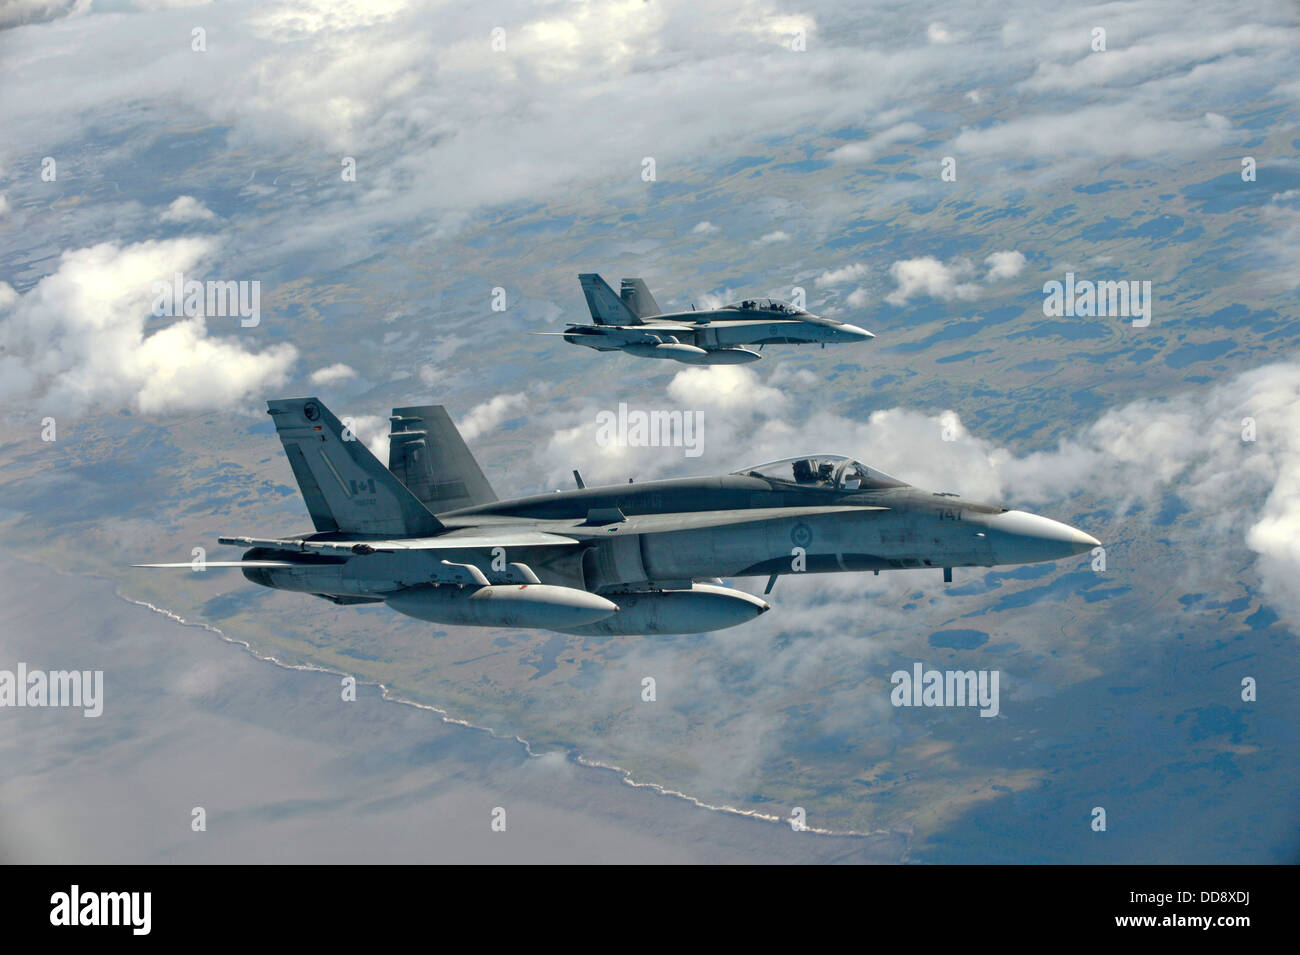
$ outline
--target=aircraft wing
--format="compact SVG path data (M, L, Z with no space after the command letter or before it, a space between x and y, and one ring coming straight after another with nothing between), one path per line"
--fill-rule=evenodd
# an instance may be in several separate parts
M496 526L489 524L467 528L428 538L352 541L313 541L301 539L271 539L247 537L219 537L218 542L222 544L335 556L414 550L457 550L483 548L555 547L566 548L584 544L616 533L621 536L660 533L817 515L883 512L890 508L876 506L827 505L819 506L753 508L624 516L618 509L594 509L585 521L544 522L545 526L530 525ZM229 566L281 566L276 562L234 561ZM184 563L164 566L188 567L191 563ZM221 566L216 562L208 562L208 566Z
M205 568L284 568L296 566L293 562L267 560L203 561L199 562L192 561L169 563L148 563L131 565L140 568L183 568L188 569Z
M806 324L830 324L825 322L821 323L807 322L803 317L775 314L771 318L755 319L740 318L734 319L724 316L720 316L715 311L708 320L709 324L724 325L729 328L761 326L768 326L780 324L789 324L793 325Z
M531 334L544 335L603 334L620 331L643 333L664 332L673 333L693 330L697 327L694 323L673 321L655 321L634 325L605 323L600 325L588 325L572 324L564 331L536 331Z
M392 552L406 550L445 550L490 547L507 547L568 546L578 544L578 540L572 537L525 528L503 528L497 532L488 532L475 528L431 538L353 541L311 541L300 539L268 539L245 537L222 537L217 540L221 544L340 556L371 553L377 551Z
M633 534L648 534L741 524L784 518L795 518L814 515L883 512L888 507L829 505L821 506L755 508L624 516L615 512L592 513L587 523L567 528L564 533L576 538L591 540L617 533L621 536Z
M637 325L635 330L648 332L663 331L670 332L691 330L696 327L694 324L685 322L667 321L654 321Z
M754 508L625 516L616 509L598 509L591 512L586 521L547 522L546 530L534 525L497 527L490 524L456 531L430 538L352 541L312 541L300 539L272 539L245 537L219 537L218 542L222 544L337 556L412 550L449 550L483 548L553 547L562 548L579 545L617 533L621 536L658 533L758 522L768 520L815 515L884 512L890 508L875 506L828 505L820 506ZM241 562L229 562L233 567ZM187 563L173 566L191 566Z

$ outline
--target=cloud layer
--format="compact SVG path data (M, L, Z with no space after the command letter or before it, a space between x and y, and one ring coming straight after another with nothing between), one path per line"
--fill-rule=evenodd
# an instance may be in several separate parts
M0 399L10 411L18 407L54 414L79 414L92 409L110 411L124 408L148 414L226 407L254 398L283 383L296 359L296 348L286 343L257 348L238 339L239 318L154 318L155 283L171 281L176 272L196 277L217 248L210 238L183 238L125 245L106 243L62 254L57 270L21 296L6 285L0 288ZM226 334L214 334L208 322L228 324Z

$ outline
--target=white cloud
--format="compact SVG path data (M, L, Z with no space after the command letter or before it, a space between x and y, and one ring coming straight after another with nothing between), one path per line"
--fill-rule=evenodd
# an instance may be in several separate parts
M1269 275L1281 288L1292 289L1300 288L1300 190L1291 189L1273 195L1269 203L1261 209L1264 221L1270 228L1261 235L1258 241L1267 260L1273 267Z
M994 252L984 260L989 269L987 276L987 281L993 281L1015 277L1024 269L1027 261L1023 254L1015 250Z
M1233 138L1232 130L1222 122L1204 115L1194 119L1173 119L1148 110L1135 101L1115 104L1091 105L1074 110L1057 109L1018 118L978 129L967 129L957 135L950 145L958 154L1046 159L1066 157L1075 160L1085 157L1124 158L1205 152L1221 147ZM1113 130L1124 130L1124 135L1113 135Z
M427 387L445 387L449 376L444 366L457 351L471 343L471 339L450 333L428 346L427 355L430 362L419 366L417 373L421 382Z
M513 415L525 412L531 405L526 395L520 393L498 395L474 407L459 424L459 429L465 441L470 441L492 430Z
M355 438L363 443L379 461L386 466L388 462L390 421L386 418L370 415L339 414L339 419L346 429L350 430Z
M1013 458L1003 452L994 456L1008 491L1027 503L1081 492L1118 501L1122 513L1139 502L1156 503L1165 493L1176 493L1191 510L1179 521L1197 528L1197 555L1204 561L1185 570L1206 573L1229 547L1244 545L1259 555L1259 570L1268 598L1287 613L1293 623L1300 623L1300 595L1292 585L1300 571L1300 409L1300 364L1293 361L1264 366L1241 374L1206 390L1183 393L1163 401L1139 401L1108 412L1076 437L1062 441L1057 450ZM1257 440L1242 440L1247 416L1255 422Z
M685 408L711 408L729 411L753 404L770 403L771 407L779 406L785 399L779 390L763 385L755 371L740 365L702 366L683 369L674 376L667 388L668 395Z
M691 230L692 234L711 234L720 231L719 227L706 220L698 223Z
M317 370L311 374L310 379L313 385L327 385L336 383L356 376L356 371L344 363L336 363Z
M67 16L80 16L90 11L93 0L9 0L0 7L0 29L6 29L25 24L39 23Z
M1004 44L934 43L910 24L870 18L854 34L818 34L808 54L791 53L781 68L771 68L795 29L810 29L822 15L783 16L774 0L734 0L690 9L635 2L505 7L506 51L495 53L474 11L407 0L368 4L278 0L267 5L213 4L203 11L210 36L220 36L223 70L196 71L170 101L160 95L164 78L195 63L187 43L178 43L166 12L86 17L28 31L21 68L7 75L0 119L12 142L82 142L83 116L129 119L124 104L142 104L227 126L230 146L255 149L271 162L322 147L361 159L358 182L275 222L274 232L300 246L332 245L338 233L419 220L435 235L453 234L480 210L609 179L609 172L629 164L627 189L639 188L635 161L652 149L663 177L704 160L715 164L748 152L772 129L804 128L814 115L824 130L863 127L875 132L830 154L841 162L869 162L893 142L953 135L945 122L953 75L977 77L985 89L1009 89L1042 66L1083 58L1081 69L1100 70L1121 51L1083 57L1090 21L1081 13L1048 29L1030 3L962 12L964 35L1004 35ZM1232 116L1229 90L1191 111L1200 88L1171 85L1205 66L1206 49L1219 49L1243 66L1231 86L1253 86L1251 75L1278 76L1292 28L1241 24L1239 12L1207 11L1194 29L1137 7L1121 15L1126 35L1160 51L1152 71L1137 69L1105 90L1108 100L1068 113L1056 97L1022 86L1013 123L991 124L984 110L944 148L946 154L1004 154L1044 160L1044 175L1071 176L1061 156L1207 152L1239 134L1202 118L1207 108ZM927 130L891 104L913 102L940 123ZM145 148L142 136L117 147L121 157ZM934 37L959 39L952 25L935 24ZM420 28L432 15L440 22L436 37ZM760 122L752 103L765 104Z
M795 33L802 33L807 39L816 31L816 21L812 16L804 14L775 14L762 9L766 4L752 4L759 9L754 11L756 15L752 22L743 24L748 31L772 44L789 49ZM740 4L742 9L750 4Z
M856 163L870 162L886 147L902 140L919 138L924 135L926 129L916 122L904 122L884 130L865 140L844 145L833 150L828 154L828 158L835 162Z
M946 300L975 298L979 292L979 286L968 281L974 274L974 266L966 259L957 259L950 263L944 263L934 257L928 256L912 259L895 261L890 268L891 275L898 287L886 297L886 301L896 305L902 305L915 297L927 296Z
M852 308L861 308L865 306L871 298L866 288L858 287L848 295L845 301L848 306Z
M815 279L814 284L819 287L825 287L857 281L867 274L869 270L865 264L859 263L853 263L840 268L826 271Z
M578 466L589 484L621 482L631 475L642 481L661 477L697 458L686 458L681 448L629 447L614 443L598 444L597 417L600 412L617 412L617 401L625 401L630 409L676 411L693 415L696 438L706 454L727 448L750 447L752 429L790 407L790 394L815 390L819 382L809 373L775 369L766 384L755 370L745 366L700 366L684 367L673 376L666 389L656 387L646 395L628 391L602 405L589 400L583 408L566 414L548 441L538 447L536 454L545 485L551 487L565 486L571 481L570 470ZM747 463L727 460L728 467Z
M892 264L890 273L898 287L885 298L891 304L902 305L914 298L929 297L945 300L972 300L982 292L980 287L974 280L976 269L968 259L958 258L946 263L932 256L918 258L897 261ZM983 260L988 269L985 280L990 282L1014 277L1024 269L1027 261L1025 255L1015 250L993 252Z
M161 221L171 223L183 223L215 219L215 214L200 201L191 196L183 195L173 201L160 216Z
M777 230L765 234L755 241L755 244L764 245L789 241L791 237L783 231Z
M1294 27L1256 23L1237 23L1207 33L1196 24L1174 22L1166 25L1160 35L1123 43L1109 42L1107 51L1094 53L1086 46L1078 44L1062 52L1076 56L1070 63L1039 62L1034 75L1022 85L1033 91L1077 91L1102 86L1133 84L1143 79L1158 77L1176 66L1182 74L1195 64L1243 53L1266 54L1294 49L1300 34ZM1082 29L1082 36L1090 36L1090 24Z
M952 43L961 38L960 35L954 34L949 30L945 24L938 22L931 22L927 28L927 37L930 43L938 45L944 45Z
M151 317L155 282L169 281L177 271L197 277L202 262L213 254L216 244L209 239L185 238L123 246L107 243L63 253L57 270L21 296L10 296L10 304L0 319L0 400L65 413L126 408L146 414L230 407L256 397L284 381L297 353L290 344L276 344L257 351L239 341L239 321L219 318L233 334L214 336L201 316L175 320L151 332L147 325L162 323Z

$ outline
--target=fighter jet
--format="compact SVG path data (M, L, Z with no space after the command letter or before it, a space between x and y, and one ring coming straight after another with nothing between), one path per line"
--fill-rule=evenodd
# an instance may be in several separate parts
M620 351L639 357L667 359L694 365L742 364L760 360L760 353L744 346L775 344L826 344L865 341L874 337L871 333L854 325L820 317L794 305L768 298L745 299L722 307L663 313L641 278L622 278L620 296L597 274L578 275L594 324L571 324L562 332L540 332L564 336L565 341L603 351Z
M1061 560L1097 547L1098 541L1080 530L1035 514L919 489L847 456L813 453L737 470L725 475L586 487L575 469L577 489L499 500L441 405L393 409L387 469L316 397L271 400L269 410L315 529L283 538L221 537L219 543L248 548L241 558L201 566L240 568L248 580L266 587L315 595L340 604L384 603L399 613L441 624L550 629L580 635L629 635L707 632L744 623L771 609L765 599L723 584L722 578L767 577L766 597L782 575L934 568L951 582L953 569ZM138 566L191 568L184 563Z

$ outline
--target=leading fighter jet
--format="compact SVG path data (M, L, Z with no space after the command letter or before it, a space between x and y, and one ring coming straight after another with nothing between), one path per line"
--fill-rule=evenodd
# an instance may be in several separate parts
M781 575L935 568L950 582L953 567L986 567L1070 558L1098 546L1097 540L1077 529L1031 513L916 488L858 461L837 454L808 454L720 475L586 488L575 470L576 489L499 501L442 406L396 408L391 417L389 466L385 468L317 398L274 399L267 404L315 530L284 538L221 537L219 543L249 547L240 559L205 564L241 568L246 579L267 587L310 594L342 604L383 603L400 613L436 623L546 629L585 635L697 633L739 625L771 609L764 599L723 585L723 577L767 577L766 596ZM186 563L141 566L192 567Z
M695 365L741 364L757 361L762 357L747 345L861 342L875 337L871 333L854 325L817 316L797 306L772 299L746 299L723 307L663 313L641 278L623 278L618 296L598 274L578 275L594 324L570 324L565 331L539 333L562 335L566 341L602 351L620 351L639 357L668 359Z

